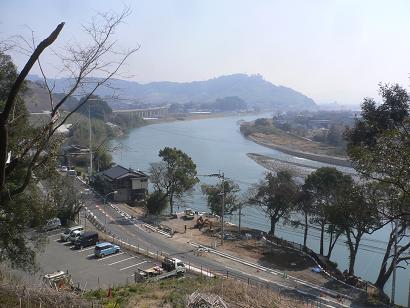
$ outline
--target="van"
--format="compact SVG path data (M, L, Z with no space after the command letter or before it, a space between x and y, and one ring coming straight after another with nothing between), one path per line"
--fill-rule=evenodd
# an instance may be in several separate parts
M94 252L95 257L100 258L101 258L105 256L117 253L120 251L120 247L114 244L107 242L99 242L101 243L97 243L95 247Z
M86 247L94 245L98 242L99 237L97 232L85 232L74 242L75 248L83 249L81 248Z
M46 224L44 225L43 230L45 231L49 231L60 228L61 226L61 222L59 218L55 217L55 218L48 220Z
M83 226L75 226L68 228L64 230L64 232L60 234L60 238L63 242L67 241L69 237L73 231L83 231Z

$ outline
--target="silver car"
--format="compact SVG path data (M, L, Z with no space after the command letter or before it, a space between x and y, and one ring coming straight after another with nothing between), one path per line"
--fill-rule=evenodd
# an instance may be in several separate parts
M67 241L72 232L77 231L83 231L83 226L76 226L72 227L65 229L63 233L60 234L60 237L61 241Z
M73 243L78 239L80 238L80 237L84 232L85 231L81 231L77 230L72 232L71 233L68 238L68 242L69 240L72 244Z

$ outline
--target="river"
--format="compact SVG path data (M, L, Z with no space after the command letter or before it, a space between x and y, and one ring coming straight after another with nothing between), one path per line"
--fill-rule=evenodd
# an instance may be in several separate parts
M266 170L247 157L246 153L255 153L268 156L290 162L295 162L314 167L330 166L326 164L295 157L264 147L246 139L240 134L238 120L250 121L262 116L236 116L220 118L162 123L146 126L132 130L128 135L117 139L113 142L117 149L113 154L114 161L123 166L141 170L147 172L151 163L159 161L158 151L166 146L178 148L190 155L196 164L200 180L204 183L215 183L216 179L204 176L211 173L224 172L225 176L237 182L241 187L241 191L246 195L247 188L261 179ZM357 275L371 281L375 281L380 266L389 232L391 226L385 228L365 237L362 241L356 262L355 271ZM242 225L259 229L265 231L269 230L269 220L258 210L254 208L243 208ZM410 267L398 270L396 286L396 303L406 306L409 287ZM198 185L191 194L182 200L180 206L187 206L200 211L207 211L206 201L203 197ZM332 258L342 271L348 266L348 251L343 239L339 239L334 249ZM303 243L303 230L281 225L276 228L277 236L299 243ZM316 252L319 247L319 232L311 228L307 245ZM387 294L391 295L391 281L386 284L385 290ZM340 170L351 173L352 169L344 167L336 167ZM237 223L237 214L229 218L233 223Z

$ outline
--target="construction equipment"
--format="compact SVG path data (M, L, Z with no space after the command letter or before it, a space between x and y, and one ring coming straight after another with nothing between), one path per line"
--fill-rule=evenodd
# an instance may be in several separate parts
M43 282L47 285L57 290L76 290L76 289L71 278L71 275L67 272L62 271L58 271L48 274L43 275Z
M144 270L138 268L134 275L135 282L151 281L155 281L176 276L182 276L185 274L186 270L184 263L180 260L175 258L170 258L166 257L163 262L161 266L155 266L151 268Z
M209 227L211 230L212 222L207 218L206 217L205 221L201 215L197 220L197 222L195 226L197 228L200 230L204 227L210 226Z
M186 220L193 220L194 218L194 211L193 213L192 209L188 208L186 210L185 208L184 215L185 215L184 218Z

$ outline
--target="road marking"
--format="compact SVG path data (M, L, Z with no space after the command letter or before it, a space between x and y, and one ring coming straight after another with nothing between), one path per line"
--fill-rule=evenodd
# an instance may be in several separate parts
M138 258L137 256L133 256L119 261L117 261L106 265L110 266L118 263L120 263L134 258Z
M119 252L121 253L114 254L110 256L104 257L97 260L98 261L106 260L106 259L118 256L124 254L124 252Z
M59 239L53 241L58 243L62 242L60 243L67 243L65 242L64 242Z
M88 257L94 256L94 255L94 253L87 256Z
M122 271L132 267L137 266L141 264L148 262L146 261L146 260L139 263L133 265L120 269L120 271Z
M86 251L92 249L96 248L94 247L89 247L91 248L82 249L76 252L78 253Z
M47 236L49 238L60 237L61 234L59 232L58 234Z

